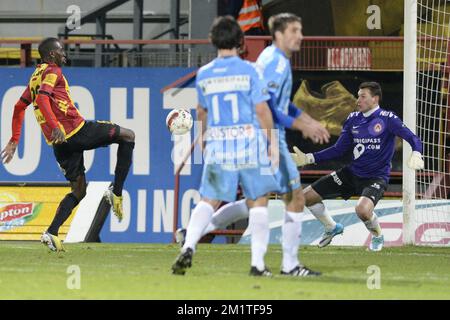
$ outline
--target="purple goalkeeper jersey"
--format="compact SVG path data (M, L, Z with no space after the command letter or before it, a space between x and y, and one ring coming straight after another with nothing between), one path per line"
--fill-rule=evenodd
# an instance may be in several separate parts
M340 136L334 145L319 152L313 153L316 163L332 159L341 157L352 150L352 161L349 167L350 171L358 177L369 178L381 177L388 183L391 166L391 161L394 153L395 143L395 136L399 136L408 142L411 146L413 150L422 153L422 144L419 138L414 134L403 123L393 112L378 108L373 113L366 117L360 112L352 112L344 123L342 131Z

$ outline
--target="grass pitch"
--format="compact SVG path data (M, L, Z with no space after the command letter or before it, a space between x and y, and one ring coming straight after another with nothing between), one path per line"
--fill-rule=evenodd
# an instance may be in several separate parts
M345 299L450 299L450 248L434 248L414 247L386 248L377 253L369 252L360 247L329 247L322 249L311 247L302 247L300 253L301 261L312 269L323 272L323 276L316 278L292 278L279 275L281 256L281 246L270 246L265 261L274 274L274 278L256 278L248 276L250 256L250 247L243 245L222 245L200 244L194 257L193 266L184 276L172 276L170 268L179 250L177 245L159 244L66 244L68 252L55 254L37 242L2 242L0 244L0 299L196 299ZM369 289L366 283L375 283L368 278L374 274L368 266L378 266L380 271L380 289ZM69 289L76 287L80 283L80 289ZM79 282L76 277L79 269Z

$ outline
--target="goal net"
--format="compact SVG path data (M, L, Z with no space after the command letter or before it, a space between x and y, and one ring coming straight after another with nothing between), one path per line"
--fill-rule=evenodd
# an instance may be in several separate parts
M450 59L450 2L443 0L405 0L405 43L404 119L407 126L411 128L416 128L416 132L423 142L423 150L425 165L425 170L415 173L405 165L410 155L411 149L404 143L403 163L404 239L405 244L450 246L450 107L449 91ZM416 97L415 101L410 101L411 97Z

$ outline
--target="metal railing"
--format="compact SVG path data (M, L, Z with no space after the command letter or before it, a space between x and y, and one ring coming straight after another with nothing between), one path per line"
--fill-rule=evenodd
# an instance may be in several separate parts
M68 58L72 60L72 66L94 66L95 58L101 55L103 67L134 67L138 66L149 67L198 67L208 62L215 57L215 51L206 39L192 40L110 40L88 39L70 39L61 41L66 45ZM325 71L349 70L354 71L401 71L403 67L403 37L304 37L300 52L294 54L291 61L294 70ZM37 64L36 49L39 40L0 39L0 49L6 47L11 54L15 51L14 59L0 54L0 61L5 65L28 66ZM262 49L271 43L271 37L248 36L246 40L244 58L254 61ZM95 45L102 45L102 53L95 52Z

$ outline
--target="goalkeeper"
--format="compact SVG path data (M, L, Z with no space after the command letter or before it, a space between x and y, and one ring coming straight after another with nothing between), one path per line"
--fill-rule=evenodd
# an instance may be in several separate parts
M340 136L333 146L318 152L305 154L296 147L292 156L298 167L342 157L348 152L353 152L352 160L350 164L318 180L304 190L306 206L323 220L332 221L322 201L324 199L332 199L340 196L347 200L352 196L356 195L360 197L354 210L372 234L372 240L369 246L370 251L380 251L384 243L384 238L374 208L383 195L388 183L395 142L395 136L401 137L411 145L413 151L408 163L409 167L414 170L424 169L424 164L422 157L422 144L419 138L411 132L394 113L380 108L379 103L382 97L381 86L376 82L364 82L359 87L357 104L358 112L352 112L345 122Z

